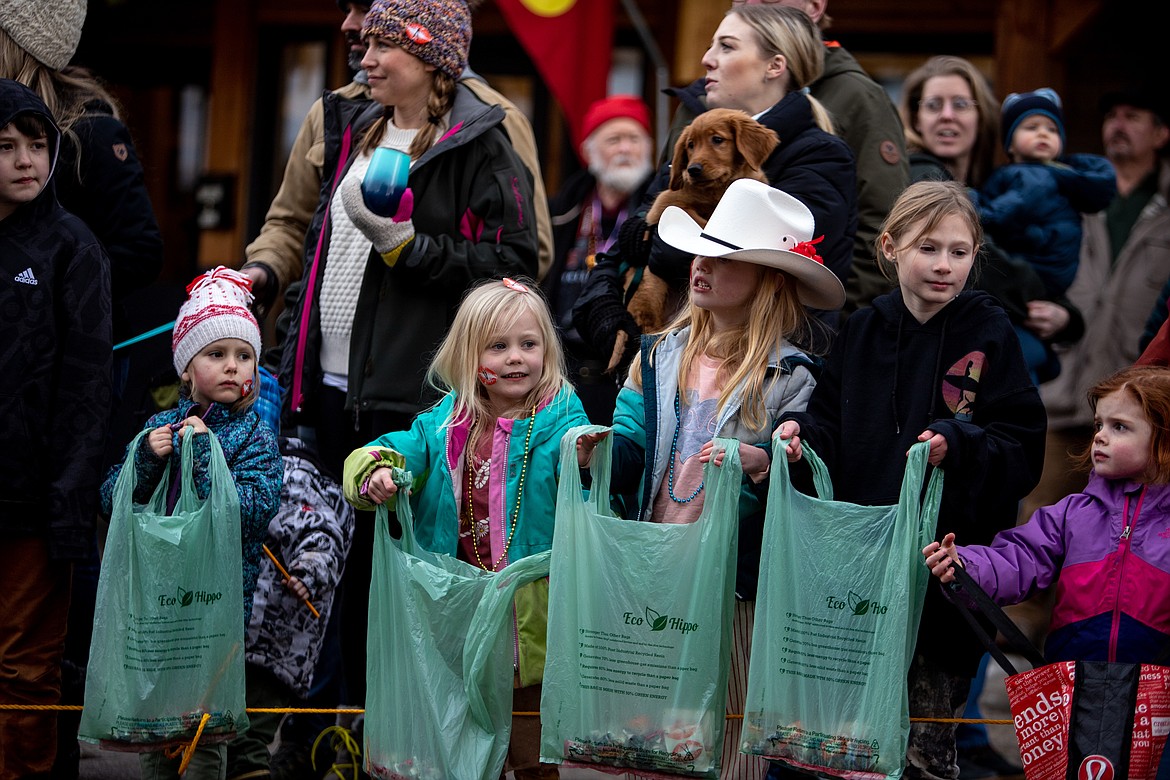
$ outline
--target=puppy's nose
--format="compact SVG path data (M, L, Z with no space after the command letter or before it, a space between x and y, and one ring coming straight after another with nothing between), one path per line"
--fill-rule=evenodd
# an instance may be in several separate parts
M703 167L701 163L693 162L688 165L687 172L690 177L694 179L703 179Z

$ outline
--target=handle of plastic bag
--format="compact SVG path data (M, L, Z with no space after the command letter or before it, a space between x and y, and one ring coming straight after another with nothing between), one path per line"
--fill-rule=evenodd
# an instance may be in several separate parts
M827 467L811 447L806 443L802 443L802 457L808 464L812 470L814 485L818 498L825 500L833 500L834 496L832 482ZM772 462L776 469L775 477L779 479L786 490L791 488L790 468L784 450L788 440L780 437L779 432L774 432L772 440Z
M199 499L194 480L194 447L190 445L195 434L192 426L185 426L181 432L182 445L179 454L179 462L181 489L175 513L195 511L209 499ZM210 456L209 461L209 474L212 475L211 490L224 489L223 485L218 484L214 476L217 471L227 473L226 459L217 437L212 431L208 430ZM222 469L216 467L217 463L221 465Z
M915 519L920 539L923 545L934 538L938 512L941 501L943 486L943 473L941 469L929 469L929 457L930 450L928 442L917 442L909 450L901 488L899 502L902 511ZM928 471L932 472L923 491L922 483Z
M743 476L738 439L717 437L712 440L713 446L712 457L703 467L705 494L698 523L707 523L709 516L717 522L726 513L730 502L731 511L737 511L738 497L743 480ZM721 450L725 452L722 466L716 466L714 455ZM704 530L704 539L708 535Z
M464 687L468 698L469 709L473 722L488 733L496 732L502 724L492 723L486 693L491 687L491 680L486 673L494 646L495 631L511 623L515 592L518 588L549 575L551 551L547 550L515 561L491 576L492 584L484 591L470 624L472 628L465 639L463 662Z
M561 439L561 465L560 480L576 489L575 495L580 495L583 489L577 460L576 445L578 438L585 435L606 432L611 433L600 441L593 451L589 468L592 482L586 502L597 514L612 514L608 509L612 460L612 428L598 425L584 425L571 428Z
M394 496L394 510L402 532L401 538L396 540L391 536L391 542L404 552L412 554L419 549L414 530L413 510L409 498L413 477L411 472L398 467L390 467L392 480L398 489ZM375 513L375 522L383 525L389 532L389 522L390 500L377 506Z
M127 454L114 488L112 499L113 506L130 506L133 502L133 496L137 485L136 470L134 466L136 454L143 438L149 434L149 428L136 435L127 448ZM166 474L155 492L161 489L165 490Z
M192 513L210 499L199 499L194 484L194 461L193 448L186 445L194 431L187 426L181 433L183 445L179 450L180 494L173 513L168 515L166 511L167 496L171 480L174 458L168 458L164 471L147 505L147 512L134 512L136 521L143 531L172 544L179 544L184 530L190 523ZM143 438L149 435L151 429L145 429L135 436L127 450L127 455L114 489L113 506L134 506L134 495L137 485L135 459ZM211 462L222 461L226 471L226 463L222 450L214 433L209 430ZM212 491L225 488L212 478Z

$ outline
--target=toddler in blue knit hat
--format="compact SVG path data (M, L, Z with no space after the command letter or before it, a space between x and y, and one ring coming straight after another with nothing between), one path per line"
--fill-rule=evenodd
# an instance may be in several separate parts
M1115 172L1106 158L1088 154L1066 155L1062 104L1059 95L1048 87L1031 92L1010 94L1003 102L1001 122L1004 146L1011 162L996 169L975 198L986 235L1007 254L1026 262L1034 272L1034 297L1039 300L1062 301L1077 272L1082 235L1081 214L1097 212L1108 205L1116 191ZM1028 328L1028 321L1015 323L1033 379L1038 382L1056 377L1060 365L1044 339L1052 334L1037 333Z

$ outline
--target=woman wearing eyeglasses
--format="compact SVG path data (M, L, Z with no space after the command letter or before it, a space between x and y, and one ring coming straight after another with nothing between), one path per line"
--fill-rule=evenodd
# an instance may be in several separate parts
M945 55L933 57L905 78L900 109L910 159L911 181L930 180L954 180L972 187L980 187L991 171L997 142L998 104L985 77L972 63L960 57Z
M931 58L905 78L900 109L909 157L911 181L954 180L976 190L982 187L992 172L998 141L1000 107L985 77L972 63L960 57L944 55ZM1084 319L1065 295L1058 302L1039 300L1045 287L1028 262L1009 256L986 234L970 284L991 294L1000 302L1013 324L1029 330L1043 342L1075 342L1084 334ZM1022 773L1015 760L1004 759L992 747L984 725L962 724L954 733L949 723L912 723L910 743L927 762L950 767L933 773L940 776L992 774L1009 775ZM947 604L938 589L930 590L925 604L922 625L931 629L920 631L917 650L945 660L942 671L960 677L974 675L964 718L981 718L977 702L982 690L987 658L952 605ZM1035 620L1047 624L1043 600L1037 604ZM906 776L917 776L909 769Z

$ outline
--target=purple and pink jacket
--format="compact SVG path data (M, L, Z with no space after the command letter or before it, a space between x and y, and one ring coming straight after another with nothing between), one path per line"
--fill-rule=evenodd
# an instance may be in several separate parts
M1055 583L1055 601L1044 655L1050 661L1079 660L1153 663L1170 645L1170 485L1106 479L1093 474L1084 492L1071 495L1052 506L1041 508L1023 525L1000 532L989 546L961 546L956 549L969 573L999 605L1014 604Z

